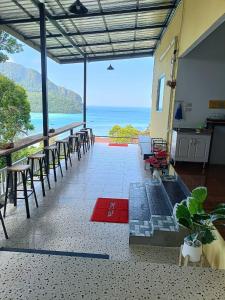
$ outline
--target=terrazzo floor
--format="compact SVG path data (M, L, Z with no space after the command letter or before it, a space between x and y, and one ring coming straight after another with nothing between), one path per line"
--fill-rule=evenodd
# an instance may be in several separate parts
M47 300L56 299L77 300L81 299L94 300L101 299L114 300L132 299L169 300L224 300L225 275L225 271L203 268L179 267L174 265L136 262L132 262L92 259L87 259L42 255L2 253L2 257L0 267L1 288L0 299L9 300L19 299L28 300Z
M39 204L39 208L35 207L33 199L30 197L31 218L27 220L23 200L18 200L18 207L14 208L13 204L8 204L5 222L10 238L7 242L4 238L2 231L0 229L0 247L29 248L36 249L70 251L109 254L111 259L118 260L127 260L177 263L179 249L173 248L167 248L129 245L129 228L127 224L98 223L89 221L97 198L102 197L128 198L129 186L130 183L145 180L149 177L149 171L144 171L143 165L139 155L139 149L137 145L129 145L129 147L110 147L106 144L96 143L89 153L82 157L80 163L74 155L73 160L73 166L66 171L63 167L64 176L62 179L58 173L58 182L55 184L51 175L51 181L52 189L46 192L46 197L42 197L39 183L36 186Z
M150 299L175 300L182 299L207 300L224 299L225 271L217 271L207 268L181 268L177 266L178 254L179 250L175 248L156 247L137 245L129 246L129 231L128 224L97 223L89 221L97 197L111 197L128 198L129 184L149 178L149 173L144 171L142 162L139 158L139 148L135 145L130 145L126 148L109 147L105 144L96 144L92 150L79 162L73 157L73 167L66 172L64 168L64 177L59 179L56 185L52 181L52 189L47 192L47 196L43 199L39 185L37 189L39 208L35 208L33 199L30 199L31 219L27 219L23 201L19 201L17 209L11 205L7 205L7 216L5 221L10 239L6 241L0 229L0 247L29 248L105 254L111 255L109 260L96 259L9 252L0 252L0 280L1 284L0 299L9 300L25 299L34 300L47 300L58 299L74 300L85 299L89 300L106 299L112 300L131 299Z

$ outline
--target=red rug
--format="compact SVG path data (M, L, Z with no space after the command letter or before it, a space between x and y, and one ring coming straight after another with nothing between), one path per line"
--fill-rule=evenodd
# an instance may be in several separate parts
M104 198L98 198L95 205L93 213L91 219L92 222L103 222L122 223L128 223L128 199L124 199Z
M124 143L109 143L108 146L121 147L128 147L128 144Z

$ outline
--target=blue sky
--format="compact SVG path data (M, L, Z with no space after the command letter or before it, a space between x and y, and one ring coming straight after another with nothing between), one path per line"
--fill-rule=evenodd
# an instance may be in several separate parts
M88 105L116 106L149 107L151 104L151 90L152 82L153 58L139 58L137 59L120 60L90 63L87 64L87 81L87 101ZM56 84L73 90L83 96L83 64L79 64L61 65L48 58L48 78ZM26 67L40 71L40 53L25 45L24 46L24 51L20 53L11 56L11 60L16 63L24 65ZM107 71L107 67L111 63L115 70L113 71Z

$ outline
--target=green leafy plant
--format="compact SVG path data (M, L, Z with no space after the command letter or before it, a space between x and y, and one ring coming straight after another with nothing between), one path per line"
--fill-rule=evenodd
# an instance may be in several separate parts
M15 84L14 82L3 76L0 76L0 142L3 143L13 142L16 137L22 133L26 133L26 131L34 129L30 121L30 106L29 102L27 98L26 91L20 86Z
M12 54L20 52L23 50L22 45L18 43L17 39L16 39L9 34L1 30L0 31L0 62L4 62L8 60L9 58L7 54L7 53Z
M190 246L199 246L199 241L203 244L209 244L213 242L216 238L214 234L215 227L214 227L213 223L220 220L225 221L225 203L217 205L215 209L209 213L205 212L204 207L204 203L207 198L207 187L197 187L192 191L191 195L181 202L175 205L173 213L176 220L178 224L190 230L190 234L186 237L185 241L187 241Z
M113 142L131 142L132 140L132 138L137 138L139 134L139 130L132 126L133 125L128 125L124 127L122 127L118 125L114 125L110 131L109 130L109 135L112 139Z

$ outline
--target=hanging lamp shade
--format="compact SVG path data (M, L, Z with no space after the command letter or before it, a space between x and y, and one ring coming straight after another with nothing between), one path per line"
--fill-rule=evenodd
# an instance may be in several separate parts
M106 69L111 71L112 70L114 70L114 69L111 64L110 64L108 68Z
M83 15L88 13L88 9L82 4L80 0L76 0L69 8L70 9L68 9L70 13L76 14L79 15Z

